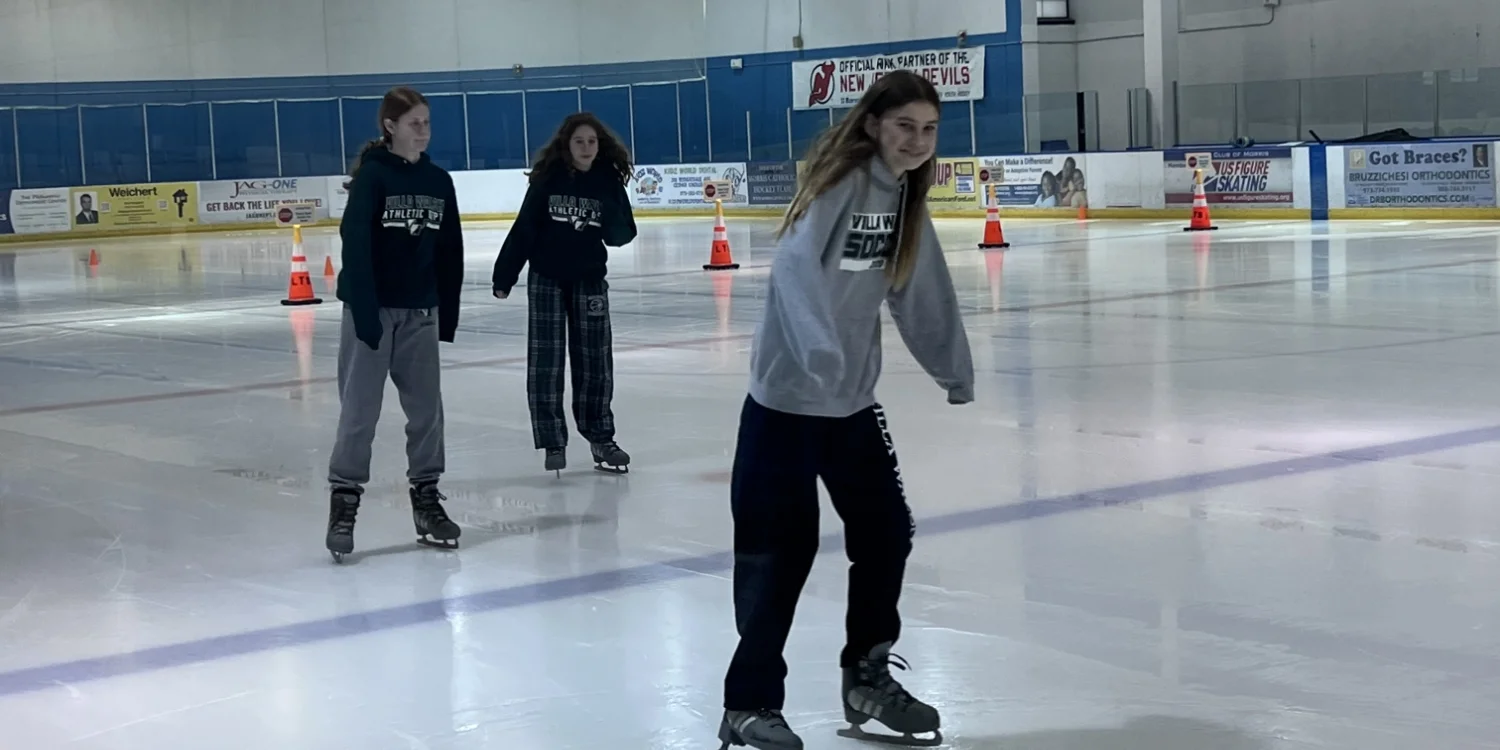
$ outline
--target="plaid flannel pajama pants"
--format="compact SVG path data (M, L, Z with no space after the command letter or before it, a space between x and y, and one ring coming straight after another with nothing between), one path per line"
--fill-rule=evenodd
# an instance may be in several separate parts
M611 406L613 390L612 336L607 283L604 279L567 283L555 281L533 271L528 274L529 307L527 388L535 448L566 447L568 437L564 411L564 359L571 359L573 413L579 433L592 444L613 441L615 430Z

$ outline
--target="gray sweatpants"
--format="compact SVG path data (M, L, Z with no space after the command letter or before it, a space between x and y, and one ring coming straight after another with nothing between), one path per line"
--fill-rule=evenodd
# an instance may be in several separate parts
M378 351L357 340L352 315L346 306L343 316L338 361L338 379L341 407L336 439L329 466L329 481L334 489L358 490L369 481L373 441L382 406L387 375L395 385L406 420L408 479L413 485L437 481L445 469L444 420L441 396L438 321L438 309L380 309L383 333Z

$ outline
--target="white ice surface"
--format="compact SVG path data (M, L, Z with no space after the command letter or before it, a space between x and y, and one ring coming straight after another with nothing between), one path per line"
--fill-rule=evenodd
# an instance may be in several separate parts
M735 640L726 553L732 543L727 481L752 329L761 311L774 221L730 221L737 273L706 275L710 220L642 220L640 240L611 259L619 439L636 461L628 478L593 473L579 438L561 479L542 471L525 416L525 294L496 302L487 285L505 225L472 225L460 342L444 347L450 510L466 529L457 554L415 547L403 486L402 415L390 390L353 561L335 567L323 547L326 463L337 407L333 381L339 310L320 273L337 234L307 233L320 308L282 308L290 246L279 234L204 235L0 249L0 748L20 750L326 750L715 748L723 672ZM1500 408L1500 226L1462 223L1228 224L1212 235L1185 235L1180 223L1009 222L1005 256L978 253L979 221L939 222L979 368L978 403L952 408L888 328L882 389L920 533L908 572L900 653L915 665L902 681L942 709L949 747L979 750L1459 750L1500 746ZM841 545L831 537L808 585L791 642L788 716L812 748L845 748L837 691L845 577Z

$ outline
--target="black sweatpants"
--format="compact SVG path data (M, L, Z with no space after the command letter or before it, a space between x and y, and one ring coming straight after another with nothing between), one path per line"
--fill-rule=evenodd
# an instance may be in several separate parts
M850 561L845 646L840 658L841 666L851 666L878 644L897 640L901 625L898 606L905 568L915 529L883 411L876 405L845 418L810 417L774 411L747 397L743 408L732 475L731 499L734 528L734 606L740 640L724 682L726 710L782 709L787 665L782 656L798 600L816 556L819 540L819 498L816 481L821 478L845 527L846 552Z
M566 447L568 439L564 410L564 360L571 360L573 414L580 434L591 443L612 442L616 431L611 407L613 391L612 335L607 282L603 279L562 283L532 271L528 276L529 323L528 328L528 398L535 448Z

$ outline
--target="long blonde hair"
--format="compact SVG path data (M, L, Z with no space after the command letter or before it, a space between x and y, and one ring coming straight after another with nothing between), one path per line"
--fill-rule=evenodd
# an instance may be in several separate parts
M915 102L926 102L941 110L941 99L930 81L910 71L899 70L880 77L838 124L821 134L809 152L804 176L776 234L778 239L805 214L812 202L836 185L854 169L861 167L878 154L878 145L867 131L866 125L870 118L879 118L888 112ZM908 173L900 224L901 230L894 263L887 264L886 272L899 289L910 277L915 265L917 248L926 225L926 197L934 178L936 155Z

